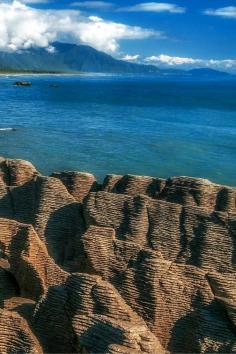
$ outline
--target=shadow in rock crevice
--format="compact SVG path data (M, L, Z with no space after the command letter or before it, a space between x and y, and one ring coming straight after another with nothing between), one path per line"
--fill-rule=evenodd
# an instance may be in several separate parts
M200 306L190 313L176 321L171 333L171 339L168 346L168 350L173 353L185 353L187 354L191 352L201 353L204 346L205 353L211 353L216 352L216 345L217 347L217 353L232 353L236 348L236 337L232 325L228 319L225 308L217 300L213 300L210 304Z
M64 269L68 271L78 271L78 263L77 258L79 255L80 250L78 249L79 245L79 241L86 229L85 223L83 218L81 205L77 203L73 203L60 208L52 213L47 221L46 226L44 231L44 235L47 245L49 253L53 258L57 264L63 266Z

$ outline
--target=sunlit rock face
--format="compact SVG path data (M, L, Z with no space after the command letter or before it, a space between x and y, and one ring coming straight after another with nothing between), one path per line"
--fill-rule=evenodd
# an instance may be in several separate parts
M91 174L76 172L53 173L51 177L44 177L27 161L0 158L0 353L7 353L208 353L234 353L236 349L236 189L214 184L207 180L184 177L176 177L166 180L148 177L108 175L100 185Z

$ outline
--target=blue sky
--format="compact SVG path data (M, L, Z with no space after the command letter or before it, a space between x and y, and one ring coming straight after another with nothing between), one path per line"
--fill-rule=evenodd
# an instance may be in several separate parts
M236 71L236 2L223 0L189 0L163 1L157 2L127 0L113 1L74 1L62 0L58 1L48 0L23 0L21 1L0 1L0 17L1 15L1 5L10 7L15 3L15 12L17 17L16 3L23 4L30 15L34 16L32 11L39 11L41 18L45 17L52 22L50 30L45 32L46 44L42 44L44 40L38 41L39 33L30 39L29 43L34 42L36 37L39 45L47 47L47 42L54 40L66 40L78 43L89 44L118 58L133 61L150 63L161 66L168 66L180 68L206 66L232 71ZM57 15L61 24L67 16L71 21L70 26L62 24L60 28L56 27L53 21L57 21ZM43 27L42 22L37 28ZM78 29L76 23L80 23ZM17 40L14 40L13 48ZM43 31L40 36L44 35Z

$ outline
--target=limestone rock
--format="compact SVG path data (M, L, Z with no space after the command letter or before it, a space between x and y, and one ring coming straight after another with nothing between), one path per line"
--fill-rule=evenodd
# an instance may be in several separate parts
M36 176L40 174L38 172L35 168L30 162L22 160L18 160L4 159L2 158L0 161L0 176L7 186L19 186L31 180Z
M189 206L192 205L199 206L205 208L210 211L213 210L219 211L236 212L236 189L211 183L210 181L203 179L198 178L180 177L176 177L168 179L165 186L161 194L160 198L170 202L178 203Z
M117 239L135 243L141 246L148 247L153 250L159 251L165 259L180 263L191 264L198 267L215 270L220 272L235 271L236 267L235 238L236 240L236 214L231 214L220 212L209 213L206 209L194 206L189 207L160 200L156 200L143 196L137 196L121 195L104 192L90 193L84 204L84 214L87 227L91 226L110 227L114 229Z
M84 228L80 205L68 191L59 179L51 177L41 177L33 166L27 162L15 160L3 160L0 164L0 173L2 170L2 180L0 177L0 217L9 218L14 219L22 223L28 223L33 225L42 241L46 243L49 253L58 264L62 265L66 268L74 268L74 247L76 235L82 232Z
M98 183L93 175L79 172L69 172L55 173L50 177L41 176L31 164L25 161L0 158L0 353L7 353L151 353L201 353L236 353L236 189L215 184L203 179L184 177L174 177L166 180L152 177L108 175L102 184Z
M189 206L197 206L205 208L209 211L215 210L217 211L236 212L236 192L235 188L228 187L215 184L205 179L185 177L174 177L167 180L157 178L128 175L124 176L112 175L108 175L105 179L102 188L103 191L120 194L127 194L133 196L140 194L146 195L152 198L164 200L168 202Z
M146 353L164 354L164 350L157 339L148 328L143 320L136 315L132 310L123 300L115 289L100 277L81 274L72 274L62 286L49 288L47 293L38 304L35 314L35 323L36 332L42 340L44 344L44 348L49 352L79 352L83 350L90 353ZM55 327L54 320L56 316L59 319ZM47 333L45 331L44 323L48 323Z
M151 330L161 342L163 346L168 348L172 352L233 352L235 341L235 334L230 325L230 321L221 305L218 292L224 291L224 294L219 293L225 300L225 307L229 311L233 324L235 319L235 275L231 273L222 278L218 273L210 274L202 269L193 266L177 264L162 258L159 252L143 249L134 243L116 240L114 229L92 226L83 237L84 249L91 273L96 273L113 284L125 300L146 322ZM215 286L215 292L212 291L213 279L218 282Z
M48 286L61 283L66 278L67 273L60 269L48 255L47 249L45 245L38 236L32 226L28 225L20 224L14 221L5 219L0 219L0 247L3 257L9 261L9 271L12 273L16 280L20 290L20 294L31 299L38 299L46 290Z
M126 194L136 196L134 195L143 194L149 196L153 198L157 198L164 188L166 183L167 182L163 179L148 177L130 175L122 176L112 175L108 175L105 179L102 187L103 191L112 192L110 193Z
M30 329L26 321L15 312L11 312L4 310L0 310L0 352L4 354L7 353L24 353L35 354L35 353L39 354L43 353L40 345L38 341Z
M99 188L99 186L95 178L92 174L75 172L65 172L61 173L54 173L53 172L52 177L59 178L66 187L69 192L78 202L82 203L85 197L91 192L97 191Z

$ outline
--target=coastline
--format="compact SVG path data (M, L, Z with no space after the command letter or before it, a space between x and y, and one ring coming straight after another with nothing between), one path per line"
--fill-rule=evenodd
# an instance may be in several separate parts
M21 72L11 73L13 72L5 73L1 73L0 71L0 78L3 77L30 77L79 77L98 77L96 78L103 77L115 77L113 76L122 77L129 76L129 75L122 74L108 73L85 72L65 73L67 72L61 73L57 73L51 72L53 73L47 72L43 73L41 72L35 73L37 72L28 73L30 72ZM130 76L132 77L133 77L132 73Z
M148 81L157 80L161 82L174 82L172 83L179 82L200 82L204 83L219 82L236 82L236 75L232 75L227 77L199 77L171 75L166 75L147 74L117 73L81 72L82 73L76 72L72 73L68 72L57 73L53 72L14 72L16 73L10 72L8 73L0 72L0 78L29 77L60 77L64 78L68 77L78 77L85 78L89 77L96 78L101 78L105 77L110 78L114 77L119 78L125 78L130 79L130 78L139 80L140 78L145 79Z

